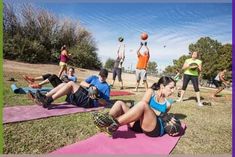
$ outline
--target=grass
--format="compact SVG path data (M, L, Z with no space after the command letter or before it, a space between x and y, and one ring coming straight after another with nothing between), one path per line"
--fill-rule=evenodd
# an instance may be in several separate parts
M232 97L231 93L225 91L221 93L223 96L216 99L211 106L197 107L195 100L189 100L174 104L171 109L170 112L177 114L178 118L188 126L184 135L183 135L173 151L172 154L231 154L232 150L232 122L231 118L232 114ZM47 153L59 148L87 138L97 133L98 132L91 120L90 113L80 113L63 116L43 119L17 123L4 124L4 154L36 154ZM17 85L25 86L26 85L25 81L21 78L22 73L11 73L4 71L4 86L3 90L4 94L4 106L25 105L32 105L33 103L24 95L13 94L9 87L12 82L7 81L12 74L17 81ZM144 93L140 92L135 95L118 97L112 97L112 100L130 100L139 101L142 97ZM201 89L201 95L205 102L210 100L208 98L212 91L211 89ZM186 97L196 96L191 88L187 88ZM63 101L64 98L59 100L59 101Z

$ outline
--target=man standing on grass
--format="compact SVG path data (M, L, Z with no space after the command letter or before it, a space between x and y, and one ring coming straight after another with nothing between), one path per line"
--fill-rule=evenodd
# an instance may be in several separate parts
M120 89L123 89L123 81L121 76L122 74L122 65L124 61L125 57L125 44L123 43L124 39L125 38L119 37L119 39L118 39L120 43L117 53L117 57L114 64L113 73L113 81L111 85L113 87L115 82L116 76L118 76L118 80L120 83Z
M147 92L148 87L147 78L147 67L150 56L149 51L149 49L147 45L147 42L143 43L141 42L140 46L137 52L137 55L138 59L136 67L136 82L137 80L135 91L138 91L139 84L141 79L143 80L143 83L145 87L145 88ZM144 44L145 48L146 46L146 52L145 50L142 54L140 51Z

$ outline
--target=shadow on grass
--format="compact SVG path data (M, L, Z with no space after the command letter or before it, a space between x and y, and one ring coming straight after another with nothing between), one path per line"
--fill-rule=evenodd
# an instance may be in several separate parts
M174 113L175 117L179 119L185 119L187 116L183 114L179 113Z
M183 99L183 101L195 100L197 103L197 98L192 96L186 99ZM200 97L201 100L204 100L204 97Z

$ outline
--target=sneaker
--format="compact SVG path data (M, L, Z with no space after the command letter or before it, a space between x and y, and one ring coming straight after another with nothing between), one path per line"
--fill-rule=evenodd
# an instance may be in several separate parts
M43 105L43 108L49 108L51 104L48 100L48 97L47 97L41 93L40 92L38 89L35 95L35 99L42 104L40 105Z
M93 120L95 125L101 130L99 131L105 132L112 136L115 131L119 128L119 123L112 117L108 114L106 112L106 114L99 112L93 112L92 115Z
M125 88L121 87L120 86L120 90L123 90Z
M147 46L147 42L145 42L144 45Z
M203 106L204 106L200 101L198 104L198 106L202 107Z
M34 83L34 78L24 75L23 76L23 77L27 82L31 84Z
M32 84L28 85L32 88L36 88L40 89L42 86L37 83Z

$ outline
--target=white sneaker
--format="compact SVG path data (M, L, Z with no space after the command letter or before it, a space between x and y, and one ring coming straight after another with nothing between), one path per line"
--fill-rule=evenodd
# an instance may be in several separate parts
M200 101L198 104L198 106L202 107L203 106L204 106Z

